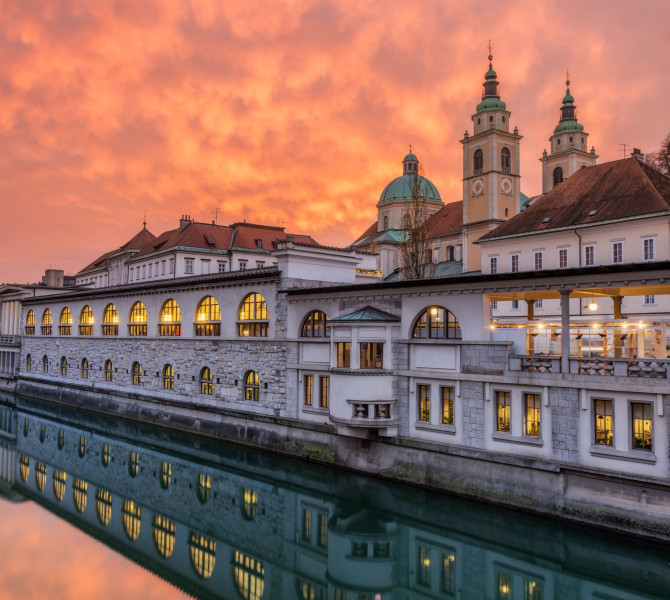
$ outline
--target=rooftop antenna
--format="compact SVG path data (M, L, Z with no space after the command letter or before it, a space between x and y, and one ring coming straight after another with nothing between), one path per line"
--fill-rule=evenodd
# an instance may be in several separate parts
M626 148L631 145L623 143L620 143L617 145L622 146L623 146L622 150L624 160L626 157Z
M144 215L143 226L145 230L146 228L147 223L146 218L146 208L144 212Z
M212 213L215 218L215 224L218 224L218 213L223 211L222 210L222 209L218 207L212 211Z

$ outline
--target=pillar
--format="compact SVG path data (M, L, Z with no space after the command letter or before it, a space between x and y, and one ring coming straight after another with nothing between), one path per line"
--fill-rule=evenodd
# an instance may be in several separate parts
M614 327L614 358L621 358L622 354L621 339L622 334L621 329ZM622 319L621 307L623 298L622 296L612 296L613 304L613 319L618 320Z
M561 297L561 373L567 374L571 371L569 367L570 349L570 294L572 290L566 289L559 290Z

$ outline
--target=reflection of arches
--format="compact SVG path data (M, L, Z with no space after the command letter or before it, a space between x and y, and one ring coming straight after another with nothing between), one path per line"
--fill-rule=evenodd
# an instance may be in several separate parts
M174 522L158 514L155 514L153 525L154 533L154 540L158 553L165 558L169 558L173 554L175 543L175 534L176 528Z
M96 512L99 520L103 526L107 526L111 520L112 514L112 496L110 492L99 488L96 495Z
M196 310L195 331L195 336L220 336L221 319L219 303L211 296L207 296L200 301Z
M473 168L475 172L474 174L478 174L476 172L483 170L483 166L484 158L483 152L481 149L477 149L474 153L473 158Z
M563 182L564 180L564 176L563 169L559 166L554 169L553 174L553 185L554 187Z
M442 307L436 306L430 306L420 313L415 322L412 333L412 338L425 339L460 339L461 335L460 326L453 313Z
M211 493L211 476L200 473L199 476L197 492L198 498L201 503L204 504L209 500Z
M36 473L35 471L36 486L39 491L43 491L45 487L46 481L46 476L47 472L45 464L40 462L36 464Z
M86 450L86 437L82 434L79 439L78 455L83 458L85 456Z
M65 433L63 429L60 429L58 435L57 443L57 447L60 451L64 446L65 442Z
M256 489L244 488L243 493L242 511L243 517L247 520L251 520L255 519L257 513L258 493Z
M75 507L78 512L84 512L87 504L87 492L88 486L87 482L81 479L75 479L73 486L73 499Z
M129 475L132 477L136 477L139 471L139 452L131 451L129 456L128 469Z
M234 566L233 571L237 589L241 596L246 600L261 600L264 590L264 568L263 563L255 559L236 550L234 554Z
M198 575L205 579L211 577L215 564L216 542L212 539L206 537L191 531L189 538L189 544L190 556L193 567Z
M312 310L305 318L301 330L301 337L329 337L330 331L329 318L324 312L317 310Z
M171 481L171 464L163 460L161 467L161 480L160 478L161 487L166 490L169 488Z
M23 482L27 482L28 480L30 467L29 466L29 458L25 455L20 455L19 461L20 471L20 475Z
M260 294L254 292L246 296L242 302L238 315L238 335L244 337L267 337L269 330L269 321L267 305L265 298Z
M141 522L141 507L131 500L125 500L122 508L122 512L123 527L126 534L131 541L135 541L139 537Z
M110 444L106 443L102 446L101 458L101 462L104 467L106 467L109 465L111 458L111 448Z

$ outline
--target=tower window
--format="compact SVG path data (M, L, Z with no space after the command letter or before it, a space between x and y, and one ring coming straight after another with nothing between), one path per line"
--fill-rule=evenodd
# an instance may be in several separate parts
M553 187L554 187L558 185L564 181L564 177L563 170L561 167L556 167L553 172Z
M473 159L473 167L474 171L473 175L478 175L483 171L483 167L484 157L482 149L477 149L474 154Z
M489 115L489 123L493 123L494 119L493 115Z
M509 149L505 147L501 151L501 171L508 174L511 173L511 154Z

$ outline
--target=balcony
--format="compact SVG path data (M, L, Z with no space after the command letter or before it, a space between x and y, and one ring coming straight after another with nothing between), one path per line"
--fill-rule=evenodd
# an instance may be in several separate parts
M351 417L337 417L331 414L330 419L340 427L368 430L378 430L379 435L388 437L397 435L397 429L399 422L397 415L396 400L354 400L348 399L346 401L349 406Z
M2 335L0 338L0 345L5 346L20 347L20 336L16 335Z
M569 374L601 376L615 376L650 379L668 379L668 372L670 368L670 359L642 358L633 359L629 358L571 357L569 361L570 369ZM559 356L517 355L510 357L509 367L510 371L517 371L537 373L561 373L560 364L561 360Z

